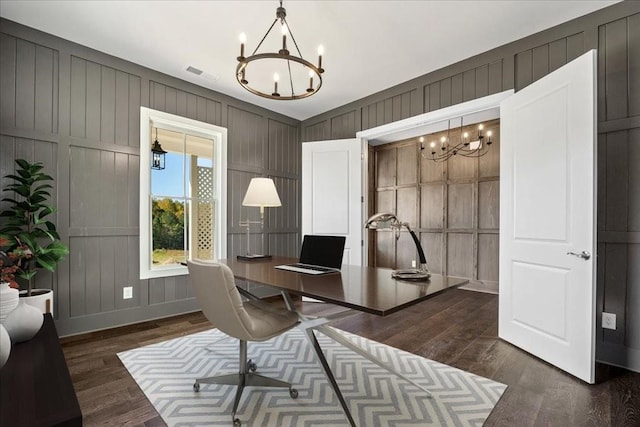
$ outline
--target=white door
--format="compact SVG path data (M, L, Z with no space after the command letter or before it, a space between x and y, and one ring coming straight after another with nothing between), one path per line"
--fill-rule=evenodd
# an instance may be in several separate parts
M330 141L306 142L302 146L302 234L346 236L343 264L361 265L362 257L362 177L361 139L345 139Z
M500 204L500 267L499 336L536 356L589 383L594 383L595 347L595 230L596 52L592 50L501 102Z

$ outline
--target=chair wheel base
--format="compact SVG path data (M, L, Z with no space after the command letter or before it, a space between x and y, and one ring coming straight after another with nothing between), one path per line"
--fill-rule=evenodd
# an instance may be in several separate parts
M200 388L200 384L196 382L197 383L194 383L193 387L193 391L195 392L199 392Z
M257 364L251 360L250 359L247 363L247 369L251 372L255 372L257 369Z
M233 426L236 427L241 427L241 421L237 418L236 417L233 421Z
M298 396L298 390L294 388L290 388L289 391L290 396L292 399L296 399Z

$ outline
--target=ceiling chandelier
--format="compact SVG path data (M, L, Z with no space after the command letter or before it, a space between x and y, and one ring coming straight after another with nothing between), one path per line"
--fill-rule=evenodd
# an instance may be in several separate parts
M468 131L463 131L463 118L461 118L459 132L457 136L451 134L451 120L448 121L447 134L441 137L439 142L434 140L429 143L430 155L425 153L425 137L419 137L421 154L423 158L427 158L436 162L443 162L454 156L471 157L482 157L487 153L492 142L492 132L488 131L483 135L484 126L482 123L477 126L477 133L476 138L472 140L472 137Z
M280 0L280 5L277 9L275 19L258 45L250 56L244 57L246 38L245 32L240 35L240 54L237 58L236 78L241 85L251 93L265 98L277 100L294 100L309 97L318 91L322 84L322 64L323 46L318 47L318 66L314 65L303 57L289 25L286 20L286 11ZM276 40L275 52L258 52L265 41L270 42L273 38L267 40L270 33L279 20L282 38ZM293 44L297 53L289 51L287 44L288 34ZM278 86L281 76L285 78L279 90Z

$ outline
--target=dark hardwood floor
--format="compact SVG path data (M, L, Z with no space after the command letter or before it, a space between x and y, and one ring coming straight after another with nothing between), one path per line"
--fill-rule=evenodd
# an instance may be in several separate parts
M484 425L493 426L640 426L640 375L626 370L602 365L598 367L598 384L588 385L511 345L497 338L497 295L461 290L453 290L384 318L362 313L334 324L341 329L504 383L509 387ZM85 425L127 425L164 426L163 422L116 356L118 352L212 328L200 312L176 317L62 339L62 345L83 414ZM317 314L336 309L333 305L300 303L304 313Z

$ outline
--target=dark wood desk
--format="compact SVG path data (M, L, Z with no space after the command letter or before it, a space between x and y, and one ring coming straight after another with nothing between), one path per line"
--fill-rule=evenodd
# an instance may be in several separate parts
M428 390L405 376L389 363L380 359L374 354L358 346L329 326L331 322L359 311L385 316L467 282L467 280L434 275L426 282L410 282L392 279L390 269L343 265L340 273L313 276L294 272L275 269L276 265L294 263L297 259L277 257L262 261L240 261L236 259L225 259L218 261L229 266L236 278L264 285L281 290L289 310L296 310L289 294L301 295L343 306L352 309L320 318L316 318L298 313L300 321L298 327L303 330L317 357L324 372L342 407L349 424L355 427L356 423L352 416L314 332L319 332L339 343L424 391L428 397L433 397Z
M275 265L294 263L298 261L293 258L275 257L264 261L239 261L235 259L224 259L219 261L230 267L236 278L264 285L297 295L305 296L362 311L384 316L432 297L442 292L466 283L467 280L433 274L427 282L411 282L391 279L391 269L343 265L340 273L315 276L275 269Z
M0 371L0 426L82 426L82 415L51 314L45 314L43 326L33 339L13 346L8 361Z

